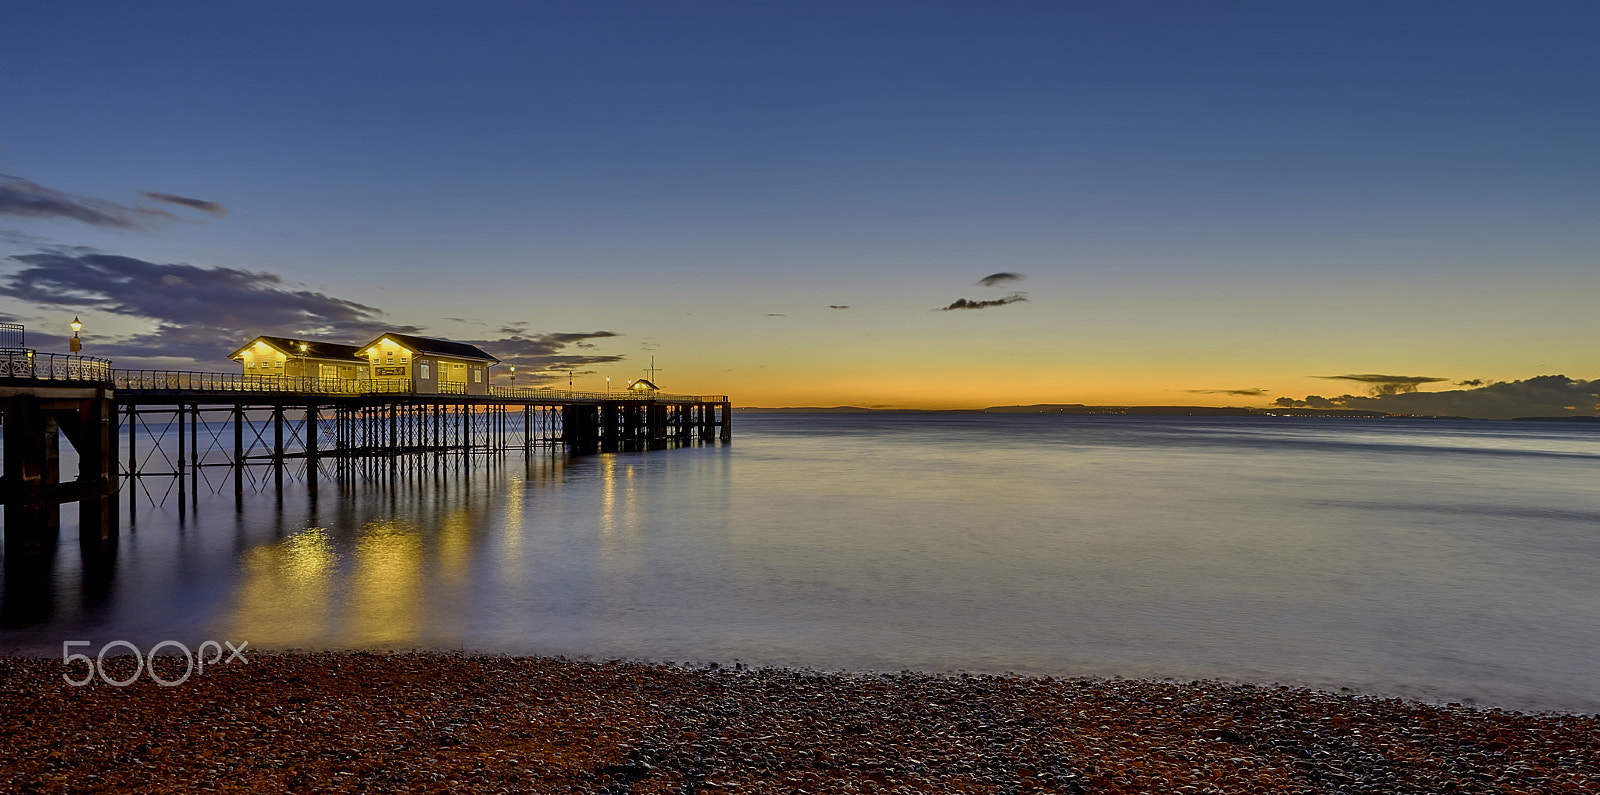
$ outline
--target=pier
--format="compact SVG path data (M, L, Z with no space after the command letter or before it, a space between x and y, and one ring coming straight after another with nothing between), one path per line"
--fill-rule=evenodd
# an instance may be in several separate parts
M160 370L113 370L105 359L30 351L18 345L0 350L0 421L3 425L4 455L0 486L8 553L53 544L63 503L79 504L80 540L90 544L114 541L119 522L118 492L124 479L174 477L181 497L213 473L225 475L241 490L248 475L272 477L281 490L286 463L304 461L314 490L319 462L374 460L417 454L473 456L544 450L584 454L658 449L731 437L731 405L726 395L679 395L644 389L602 393L487 385L468 395L455 390L421 391L411 379L326 378ZM60 470L62 433L76 453L77 477L63 483Z

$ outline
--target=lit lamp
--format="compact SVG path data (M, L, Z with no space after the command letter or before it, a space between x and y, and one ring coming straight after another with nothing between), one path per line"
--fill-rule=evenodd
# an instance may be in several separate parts
M609 396L611 378L606 376L606 391Z
M513 366L509 366L510 380L512 382L512 386L514 386L515 376L516 369L514 365Z
M83 326L76 315L69 325L73 332L73 336L70 341L70 351L75 353L81 351L81 341L78 335Z
M302 341L298 345L300 353L301 359L300 375L303 378L307 376L305 359L307 351L307 343Z

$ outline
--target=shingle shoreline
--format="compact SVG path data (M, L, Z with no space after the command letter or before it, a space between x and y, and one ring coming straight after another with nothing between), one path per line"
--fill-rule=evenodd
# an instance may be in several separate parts
M1600 793L1600 716L1528 714L1294 689L1218 683L908 674L837 674L781 669L683 668L650 664L431 653L250 653L248 664L214 665L177 686L163 688L144 677L127 687L67 685L60 660L0 657L0 792L387 791L680 793L744 792L1221 793ZM183 675L182 660L163 659L159 671L170 681ZM108 660L113 679L132 673L132 659Z

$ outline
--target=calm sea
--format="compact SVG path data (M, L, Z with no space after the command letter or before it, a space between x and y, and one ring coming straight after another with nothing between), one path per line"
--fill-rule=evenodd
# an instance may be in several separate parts
M953 671L1228 679L1532 709L1600 710L1600 429L1589 426L1500 422L946 414L736 415L734 441L668 451L583 457L415 458L320 474L314 495L303 471L292 471L281 492L258 470L238 498L225 469L211 471L182 506L170 479L148 478L124 492L135 503L113 562L85 567L69 525L53 562L7 560L0 652L60 655L62 640L126 640L146 649L163 640L249 642L251 648L422 648L840 669Z

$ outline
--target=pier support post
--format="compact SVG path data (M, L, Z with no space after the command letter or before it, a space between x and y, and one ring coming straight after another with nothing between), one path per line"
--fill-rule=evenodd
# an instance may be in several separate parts
M42 410L38 396L18 395L9 399L4 407L4 509L7 555L36 553L54 545L60 521L59 506L50 492L59 480L59 434L56 421Z
M275 485L281 495L284 461L284 406L280 404L273 407L274 438L274 448L272 458L274 470Z
M81 402L77 412L77 421L66 426L70 440L79 454L79 474L75 485L79 507L79 538L88 550L115 540L119 522L117 495L119 489L118 468L118 440L115 402L109 395L101 395Z
M597 451L600 445L599 420L600 410L598 406L588 405L562 405L562 440L573 453L592 453Z

